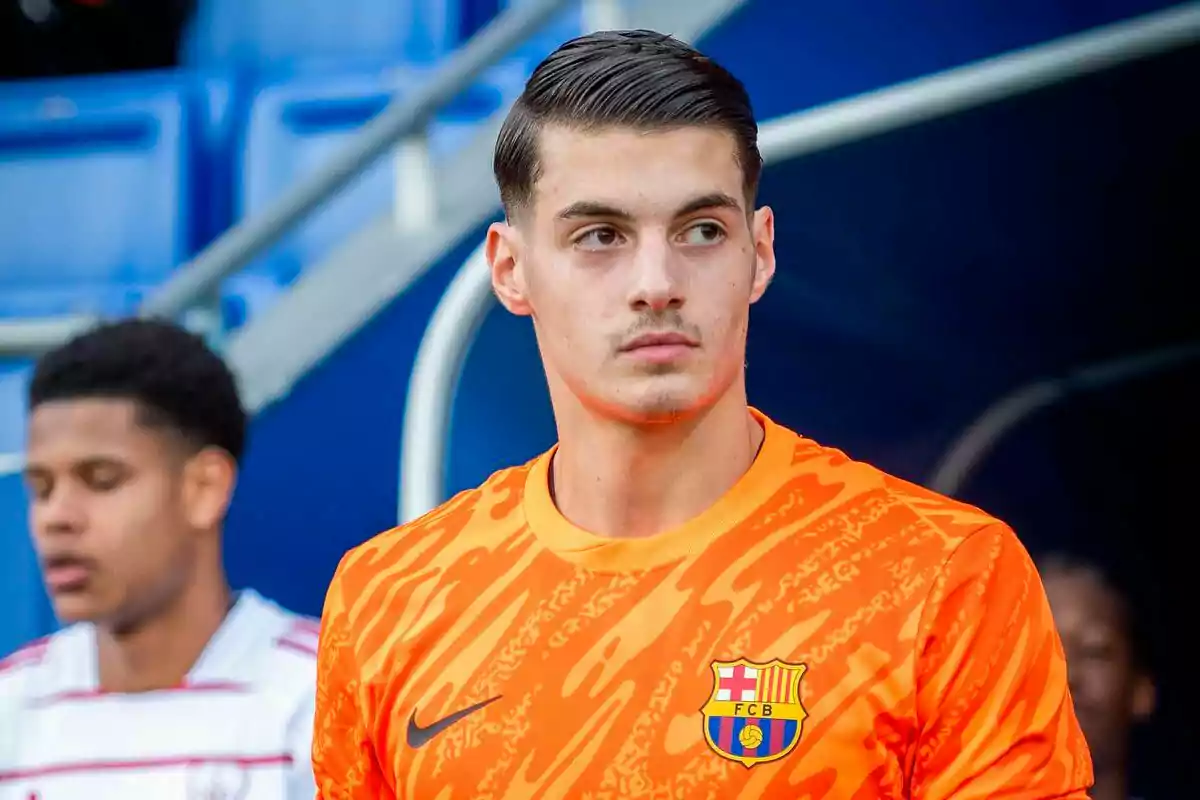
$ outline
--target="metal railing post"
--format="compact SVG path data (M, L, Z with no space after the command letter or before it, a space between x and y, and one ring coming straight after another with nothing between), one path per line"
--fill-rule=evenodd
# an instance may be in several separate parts
M237 224L177 272L143 304L142 314L176 317L273 244L313 210L406 137L423 130L429 119L505 54L546 23L568 0L528 0L502 13L437 67L427 84L395 102L370 121L340 154L260 213Z
M1194 2L996 57L767 122L761 126L759 144L765 164L772 164L989 103L1061 81L1200 41L1200 3ZM431 510L443 501L449 418L458 378L475 333L491 305L491 278L477 251L466 261L438 304L420 345L409 383L400 458L401 470L399 521L406 522ZM948 486L951 479L937 478Z

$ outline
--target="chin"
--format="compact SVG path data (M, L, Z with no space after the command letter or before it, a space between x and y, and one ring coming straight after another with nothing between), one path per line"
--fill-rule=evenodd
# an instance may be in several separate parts
M721 392L714 392L712 382L699 375L676 372L672 374L640 375L620 374L601 376L588 376L588 380L572 380L570 376L563 376L563 383L575 400L595 416L639 426L673 423L695 416L714 404ZM554 396L554 381L551 381L551 395Z
M106 616L105 612L93 598L85 594L74 593L53 597L52 604L56 618L64 625L79 623L91 623L99 621Z
M678 422L692 417L702 412L711 404L704 402L702 397L690 392L660 392L648 393L639 397L627 400L624 404L624 415L629 422L645 425L666 424Z
M676 423L687 419L695 415L700 410L689 407L672 407L664 406L662 407L639 408L629 412L629 421L635 424L646 426L664 425Z

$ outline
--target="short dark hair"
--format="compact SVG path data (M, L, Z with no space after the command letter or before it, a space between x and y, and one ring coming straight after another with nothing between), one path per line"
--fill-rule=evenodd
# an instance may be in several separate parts
M1155 657L1150 631L1154 611L1148 593L1145 577L1129 559L1124 559L1124 568L1118 566L1115 557L1072 550L1054 550L1037 555L1034 560L1038 570L1043 576L1050 571L1065 573L1086 573L1092 576L1117 600L1134 666L1147 673L1153 673Z
M245 445L247 419L237 391L235 378L222 359L207 346L203 339L170 322L151 319L130 319L100 325L80 334L47 353L37 362L28 392L29 410L51 401L97 398L127 399L138 404L144 423L172 428L197 449L212 446L225 450L239 462Z
M762 166L758 145L758 130L748 93L742 83L726 69L688 45L668 35L646 30L600 32L578 37L562 45L536 67L501 128L495 147L493 169L507 215L530 202L540 173L538 141L541 130L551 124L586 130L620 127L642 130L663 130L699 126L723 129L734 137L748 199L756 194Z

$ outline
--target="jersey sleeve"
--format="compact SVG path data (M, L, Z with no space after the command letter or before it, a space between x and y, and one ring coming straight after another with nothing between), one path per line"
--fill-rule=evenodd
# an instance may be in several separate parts
M1000 797L1016 800L1085 799L1093 778L1090 756L1075 716L1068 689L1066 662L1039 576L1025 550L1010 529L998 524L970 534L945 563L922 612L916 659L919 735L912 782L914 800L978 800Z
M361 677L357 662L354 632L349 616L346 572L352 553L342 559L327 594L322 619L318 651L316 696L312 743L312 764L317 789L316 800L384 800L393 796L379 767L360 693Z

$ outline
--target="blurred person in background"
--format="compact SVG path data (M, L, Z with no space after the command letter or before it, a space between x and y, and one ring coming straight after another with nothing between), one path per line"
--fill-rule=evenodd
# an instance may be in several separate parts
M890 476L784 428L748 406L744 371L750 311L775 276L774 212L755 203L762 162L750 100L740 80L687 44L652 31L611 31L576 38L537 66L499 133L493 164L506 218L488 230L486 249L495 294L510 312L533 319L558 431L558 445L529 463L502 471L408 525L381 534L344 556L327 595L321 634L313 760L323 800L636 797L853 798L1080 800L1091 783L1090 760L1068 696L1066 663L1034 564L1010 528L985 513Z
M194 10L196 0L0 0L0 78L18 79L165 68L177 65L183 31Z
M1148 721L1155 708L1157 691L1142 620L1130 589L1119 579L1117 570L1104 568L1099 560L1059 551L1038 557L1038 565L1067 658L1070 686L1075 708L1093 758L1095 781L1091 796L1093 800L1130 800L1132 733L1138 724Z
M135 319L106 325L82 334L41 358L30 383L26 466L30 523L46 586L63 629L14 653L0 664L0 798L238 797L247 800L313 798L310 755L317 625L287 612L250 590L231 592L222 563L222 527L234 490L248 424L231 372L201 339L169 323Z

